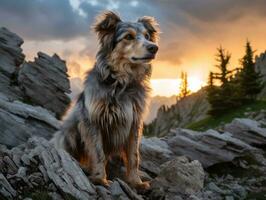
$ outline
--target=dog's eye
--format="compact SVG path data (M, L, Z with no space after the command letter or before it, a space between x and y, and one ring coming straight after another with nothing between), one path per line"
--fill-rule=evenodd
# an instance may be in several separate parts
M135 37L131 34L127 34L124 38L127 40L133 40L134 38Z
M149 40L150 38L150 36L147 32L145 35L145 39Z

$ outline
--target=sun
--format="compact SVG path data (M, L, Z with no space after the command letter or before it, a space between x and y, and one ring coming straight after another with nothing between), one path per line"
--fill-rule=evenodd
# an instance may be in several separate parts
M181 80L179 79L152 79L151 82L152 92L152 96L165 96L169 97L175 95L175 96L179 94L179 89L181 82ZM205 85L204 81L203 81L196 77L188 77L188 87L191 92L195 92Z

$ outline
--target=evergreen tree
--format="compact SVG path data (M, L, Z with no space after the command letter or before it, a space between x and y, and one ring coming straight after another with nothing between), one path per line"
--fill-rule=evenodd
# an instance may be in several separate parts
M241 62L242 69L240 73L240 77L241 89L246 100L254 100L259 93L260 93L263 88L263 84L261 80L262 75L258 72L256 72L255 67L254 56L254 52L249 41L247 41L245 49L245 54L243 58L242 58L240 62Z
M216 56L216 61L219 63L215 66L220 70L220 73L214 73L218 76L216 78L220 80L221 82L221 84L225 84L228 80L228 75L232 72L228 70L228 66L231 56L231 54L230 53L225 51L226 50L221 47L217 49L218 52Z
M180 90L179 95L178 94L179 99L182 99L189 95L191 92L188 88L188 84L187 73L185 72L181 72L181 82L179 90Z
M231 54L227 52L221 47L217 49L218 52L216 56L216 61L219 63L215 66L219 68L219 72L216 73L210 72L207 91L208 97L207 95L208 100L211 105L211 110L208 112L213 116L221 114L235 107L240 105L240 101L238 101L240 95L235 91L239 90L237 88L237 82L233 82L232 79L233 79L232 72L235 70L228 70L228 67L231 56ZM219 86L215 86L214 84L214 80L218 80L219 81L221 85Z

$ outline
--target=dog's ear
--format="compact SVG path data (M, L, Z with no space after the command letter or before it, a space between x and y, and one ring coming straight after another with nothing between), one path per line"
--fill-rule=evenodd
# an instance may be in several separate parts
M150 35L151 41L156 42L157 42L159 38L160 28L159 30L159 25L155 19L154 17L146 16L139 18L138 21L139 22L143 24L144 26L148 31Z
M101 43L102 41L106 35L114 33L115 30L118 23L121 22L119 15L111 11L106 11L100 14L100 15L96 17L95 23L93 27L95 31L98 35L99 37Z

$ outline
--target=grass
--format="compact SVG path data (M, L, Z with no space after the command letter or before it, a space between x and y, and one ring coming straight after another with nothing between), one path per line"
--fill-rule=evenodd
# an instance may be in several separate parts
M258 111L262 109L266 109L266 101L264 101L260 100L262 101L258 101L248 104L244 105L231 111L227 112L227 113L217 117L212 117L210 116L204 119L197 122L192 123L187 125L185 128L191 129L197 131L204 131L208 129L212 129L224 124L227 123L231 122L234 118L243 118L247 117L245 115L246 112L251 112Z

